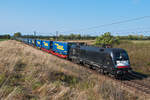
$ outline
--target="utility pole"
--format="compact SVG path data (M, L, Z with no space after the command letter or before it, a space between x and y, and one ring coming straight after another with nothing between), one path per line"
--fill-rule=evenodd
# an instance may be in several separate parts
M58 31L56 31L56 42L58 39Z
M36 31L34 31L34 39L36 36Z

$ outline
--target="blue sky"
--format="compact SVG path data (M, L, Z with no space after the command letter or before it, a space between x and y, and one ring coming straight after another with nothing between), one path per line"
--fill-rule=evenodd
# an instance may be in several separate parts
M90 29L85 29L92 27L115 22L144 16L150 16L150 0L1 0L0 3L0 34L19 32L21 32L25 34L33 34L33 31L37 31L38 34L42 35L42 33L49 35L49 33L54 33L55 31L59 31L59 33L64 34L77 33L94 35L98 35L104 32L110 31L114 34L118 33L120 35L124 35L131 34L130 32L134 32L133 34L144 34L141 32L146 31L150 31L150 18L147 18L136 21L108 26ZM147 35L149 33L143 33ZM80 30L80 29L84 29L85 30Z

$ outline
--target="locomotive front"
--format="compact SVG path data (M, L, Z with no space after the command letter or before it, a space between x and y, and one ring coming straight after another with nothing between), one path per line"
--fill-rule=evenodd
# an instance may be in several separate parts
M116 73L120 75L121 74L122 75L127 73L131 71L132 69L130 66L130 62L129 57L126 51L122 49L114 49L112 54L111 55L113 59L114 65L116 69Z

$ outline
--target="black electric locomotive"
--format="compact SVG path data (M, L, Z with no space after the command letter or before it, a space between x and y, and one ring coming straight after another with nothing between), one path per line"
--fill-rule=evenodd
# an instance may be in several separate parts
M72 45L69 52L69 59L70 59L77 63L82 63L89 66L91 68L93 68L100 71L100 72L110 74L115 76L119 76L124 75L130 71L131 71L130 63L129 58L127 53L124 49L118 48L103 48L91 46L77 45Z

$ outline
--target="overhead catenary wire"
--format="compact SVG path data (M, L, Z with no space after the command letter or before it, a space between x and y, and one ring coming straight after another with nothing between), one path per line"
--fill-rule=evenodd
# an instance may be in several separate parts
M114 22L112 23L99 25L92 27L84 28L76 30L71 30L73 31L69 30L71 31L59 32L60 34L64 33L77 32L77 30L79 34L80 33L83 33L84 30L90 30L103 27L107 27L113 25L125 23L134 21L138 20L147 19L145 18L150 18L150 16L145 16L141 17L138 17L130 19L119 21ZM43 33L39 32L36 32L36 35L40 35L51 36L58 36L57 32L53 32L49 33L50 32L45 33L41 32ZM117 34L122 33L124 32L122 32L118 31L120 32L116 31L110 31L108 32L119 33ZM29 33L33 34L33 32L27 32L27 35L29 35ZM128 33L137 33L135 31L133 32L125 32ZM150 31L144 31L144 33L148 33ZM102 32L95 32L98 33L102 33ZM83 32L80 32L78 31L82 31ZM106 32L103 32L103 34L104 33ZM138 27L137 29L139 29Z
M130 35L146 35L147 34L148 35L149 34L150 36L149 32L150 34L150 30L147 30L143 31L133 31L121 32L111 32L117 34L118 35L122 35L120 34L125 35L123 34Z
M114 22L107 24L98 25L93 27L84 28L80 29L67 31L61 32L62 33L76 32L79 31L89 30L98 28L105 27L113 25L125 23L134 21L138 20L147 19L145 18L150 18L150 16L145 16L141 17L138 17L130 19L119 21Z

